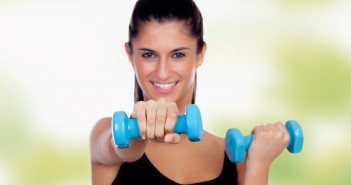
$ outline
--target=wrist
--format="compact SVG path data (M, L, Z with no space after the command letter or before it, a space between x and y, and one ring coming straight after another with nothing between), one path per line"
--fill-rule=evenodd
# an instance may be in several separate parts
M270 165L262 163L247 163L246 168L246 172L248 175L252 175L267 174L269 173Z
M244 185L266 185L268 184L268 180L269 174L270 164L261 162L247 160L245 163L246 163L245 172L245 174L243 179Z

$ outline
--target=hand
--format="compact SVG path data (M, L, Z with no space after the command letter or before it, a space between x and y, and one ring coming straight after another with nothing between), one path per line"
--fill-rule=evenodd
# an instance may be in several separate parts
M178 118L179 111L176 103L172 102L168 102L163 98L156 100L140 101L135 104L133 112L131 116L132 118L136 118L138 121L138 127L142 138L151 141L173 143L178 143L181 141L181 137L179 134L173 133L173 129Z
M275 124L270 124L262 126L258 126L253 129L253 139L251 144L247 153L247 160L246 160L248 169L252 165L256 166L259 165L263 165L263 167L269 167L274 159L280 155L283 150L287 147L290 138L287 130L285 126L280 122L276 122Z

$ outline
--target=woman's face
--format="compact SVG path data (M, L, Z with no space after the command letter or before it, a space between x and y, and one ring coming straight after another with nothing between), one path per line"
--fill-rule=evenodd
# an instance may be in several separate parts
M157 21L153 20L140 25L138 34L136 38L132 39L132 52L128 44L125 45L129 59L134 69L137 80L143 92L144 100L157 99L162 97L169 101L176 102L180 108L191 102L192 95L194 87L196 69L200 66L203 60L206 48L205 44L201 53L197 53L197 40L190 33L183 22L177 21L167 21L160 23Z

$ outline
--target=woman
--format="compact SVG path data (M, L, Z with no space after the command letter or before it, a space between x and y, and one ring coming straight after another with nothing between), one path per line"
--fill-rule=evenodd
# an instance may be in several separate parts
M206 50L206 44L203 40L203 26L201 14L193 0L139 0L135 5L129 27L129 41L124 45L129 61L135 72L135 105L131 116L137 119L140 132L142 139L135 139L131 141L129 149L119 149L114 146L111 133L111 118L104 118L98 121L91 134L91 152L92 180L94 185L107 184L137 184L142 183L151 184L222 184L259 185L268 184L268 177L270 165L275 158L286 148L289 138L287 131L281 122L253 128L254 137L244 162L235 164L230 163L225 153L224 139L211 134L205 131L201 141L192 143L188 140L186 135L181 135L171 132L177 120L178 114L184 113L186 105L195 102L196 80L196 70L203 62Z

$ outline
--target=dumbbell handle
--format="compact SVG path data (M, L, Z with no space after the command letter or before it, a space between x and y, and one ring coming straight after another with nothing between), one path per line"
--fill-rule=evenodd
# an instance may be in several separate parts
M247 136L244 136L245 150L246 151L248 150L252 142L253 136L253 134L251 134ZM288 146L287 147L287 148L291 148L292 141L290 138ZM290 133L289 134L290 136Z
M293 137L296 136L303 136L301 128L299 129L294 129L291 127L296 126L300 127L298 124L293 124L295 125L290 124L286 124L286 126L288 133L290 137L289 143L287 147L290 153L297 153L301 151L302 149L302 145L295 145L294 147L293 141ZM250 146L251 143L253 138L253 134L251 134L247 136L244 136L245 147L245 151L247 151ZM287 123L291 122L295 122L296 121L290 120Z
M132 119L128 119L127 129L129 132L131 140L133 138L141 138L140 133L138 126L138 124L137 119L133 118ZM179 117L178 118L173 131L175 133L182 134L186 134L187 132L186 115L182 114L177 116Z

